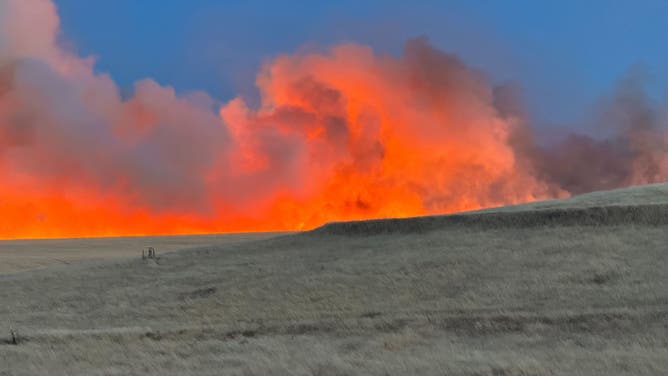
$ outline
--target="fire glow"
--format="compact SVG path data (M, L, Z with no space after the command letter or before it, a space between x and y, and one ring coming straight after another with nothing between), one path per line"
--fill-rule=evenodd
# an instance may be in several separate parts
M523 115L507 87L493 87L482 73L467 66L456 57L435 49L424 39L410 40L400 57L376 54L369 46L341 44L325 52L280 55L265 65L256 77L262 104L255 109L238 97L214 109L214 102L205 92L179 96L171 88L147 79L136 83L133 97L124 100L110 76L93 72L94 60L79 57L56 44L60 21L51 0L0 0L0 238L91 236L143 234L176 234L237 231L308 229L328 221L446 213L565 196L583 191L668 180L668 136L662 118L632 81L624 82L610 102L611 135L602 141L575 134L547 147L538 147Z

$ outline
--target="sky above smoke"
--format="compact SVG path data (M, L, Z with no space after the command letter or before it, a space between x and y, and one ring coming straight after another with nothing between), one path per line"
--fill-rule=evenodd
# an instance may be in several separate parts
M436 48L454 53L468 63L483 70L494 83L511 80L521 83L527 112L540 127L569 124L580 127L593 101L611 91L616 80L634 64L644 64L652 74L648 89L654 97L661 98L668 86L668 53L656 43L668 38L668 26L663 18L668 12L668 2L661 0L579 0L543 1L394 0L280 1L249 0L239 1L199 0L177 1L147 0L82 1L78 0L55 0L62 18L62 27L67 40L84 56L93 55L100 57L95 69L102 72L110 72L121 88L129 93L134 82L147 77L175 87L177 91L204 90L217 99L227 101L241 94L255 100L254 78L263 63L281 53L298 51L306 46L323 48L349 41L370 46L378 53L401 54L404 40L425 34Z
M221 102L204 92L177 93L173 88L149 78L137 80L128 94L106 73L98 71L95 59L78 55L62 34L58 12L51 0L0 0L0 238L209 232L311 228L327 221L445 213L570 195L587 191L668 180L668 136L664 109L645 94L643 70L632 70L620 79L616 89L600 102L588 128L600 130L597 137L574 133L546 136L541 129L532 125L516 86L494 84L485 72L467 65L457 55L436 49L425 36L407 40L399 54L382 53L363 43L344 42L325 48L288 51L265 61L254 77L260 100L250 101L243 95Z

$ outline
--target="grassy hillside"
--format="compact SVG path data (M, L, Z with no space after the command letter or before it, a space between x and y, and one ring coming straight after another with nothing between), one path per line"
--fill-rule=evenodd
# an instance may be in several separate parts
M486 211L509 210L543 209L558 208L577 208L590 207L613 206L628 206L663 205L668 204L668 183L656 183L658 184L645 185L606 191L593 192L576 196L566 199L541 201L532 203L510 206L494 209L489 209Z
M657 226L668 225L668 183L663 183L609 191L595 192L561 200L551 200L482 210L450 215L430 216L402 219L386 219L329 223L313 231L318 234L351 235L367 235L383 233L420 233L442 229L467 228L490 229L564 226L619 226L626 225L635 226L642 225Z
M666 184L582 196L576 198L461 215L329 225L309 233L166 253L157 261L135 258L87 264L77 264L0 276L0 337L12 327L19 332L19 345L0 344L0 375L70 374L251 375L444 375L485 375L662 374L668 367L668 236Z
M235 234L223 234L184 236L147 236L96 238L64 239L5 240L0 240L0 273L10 273L59 265L67 265L87 261L87 262L113 259L137 257L147 247L153 247L160 253L167 252L204 245L235 243L244 241L265 239L281 235L281 233L239 233Z

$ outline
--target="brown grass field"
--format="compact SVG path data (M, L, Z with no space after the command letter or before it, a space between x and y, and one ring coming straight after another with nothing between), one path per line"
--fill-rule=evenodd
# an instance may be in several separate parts
M333 223L307 233L250 235L233 239L227 236L16 241L0 243L0 260L5 274L0 275L0 375L493 375L664 375L668 370L668 184L659 184L448 216ZM160 260L141 260L142 246L155 246ZM13 330L19 343L13 345L9 331Z
M9 240L0 240L0 273L11 273L63 264L67 265L85 261L97 261L111 259L133 258L139 256L144 248L153 247L159 252L168 252L205 245L219 244L217 245L236 243L245 241L267 239L283 233L244 233L180 236L151 236L95 238L63 239Z

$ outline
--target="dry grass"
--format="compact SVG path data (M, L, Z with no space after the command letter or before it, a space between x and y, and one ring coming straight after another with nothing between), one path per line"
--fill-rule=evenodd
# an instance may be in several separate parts
M481 216L478 224L449 223L441 217L425 228L411 220L390 222L392 231L379 225L337 225L331 230L226 245L210 246L161 255L160 264L142 262L139 258L72 265L0 276L0 316L0 325L17 327L22 339L18 346L0 344L0 375L111 375L151 374L168 375L398 375L415 374L438 375L661 375L668 367L668 225L664 222L666 198L650 187L649 201L639 200L641 188L632 189L638 203L624 203L632 216L622 210L621 220L609 220L604 213L616 213L608 208L593 218L598 222L583 225L573 220L567 205L556 208L561 214L543 223L522 224L535 213L515 209L515 217Z
M129 258L140 255L143 248L151 246L161 253L174 251L204 245L236 243L244 241L265 239L285 234L283 233L239 233L234 234L199 235L193 236L156 236L62 239L10 240L0 240L0 273L10 273L58 265L66 265L83 261L88 261Z

